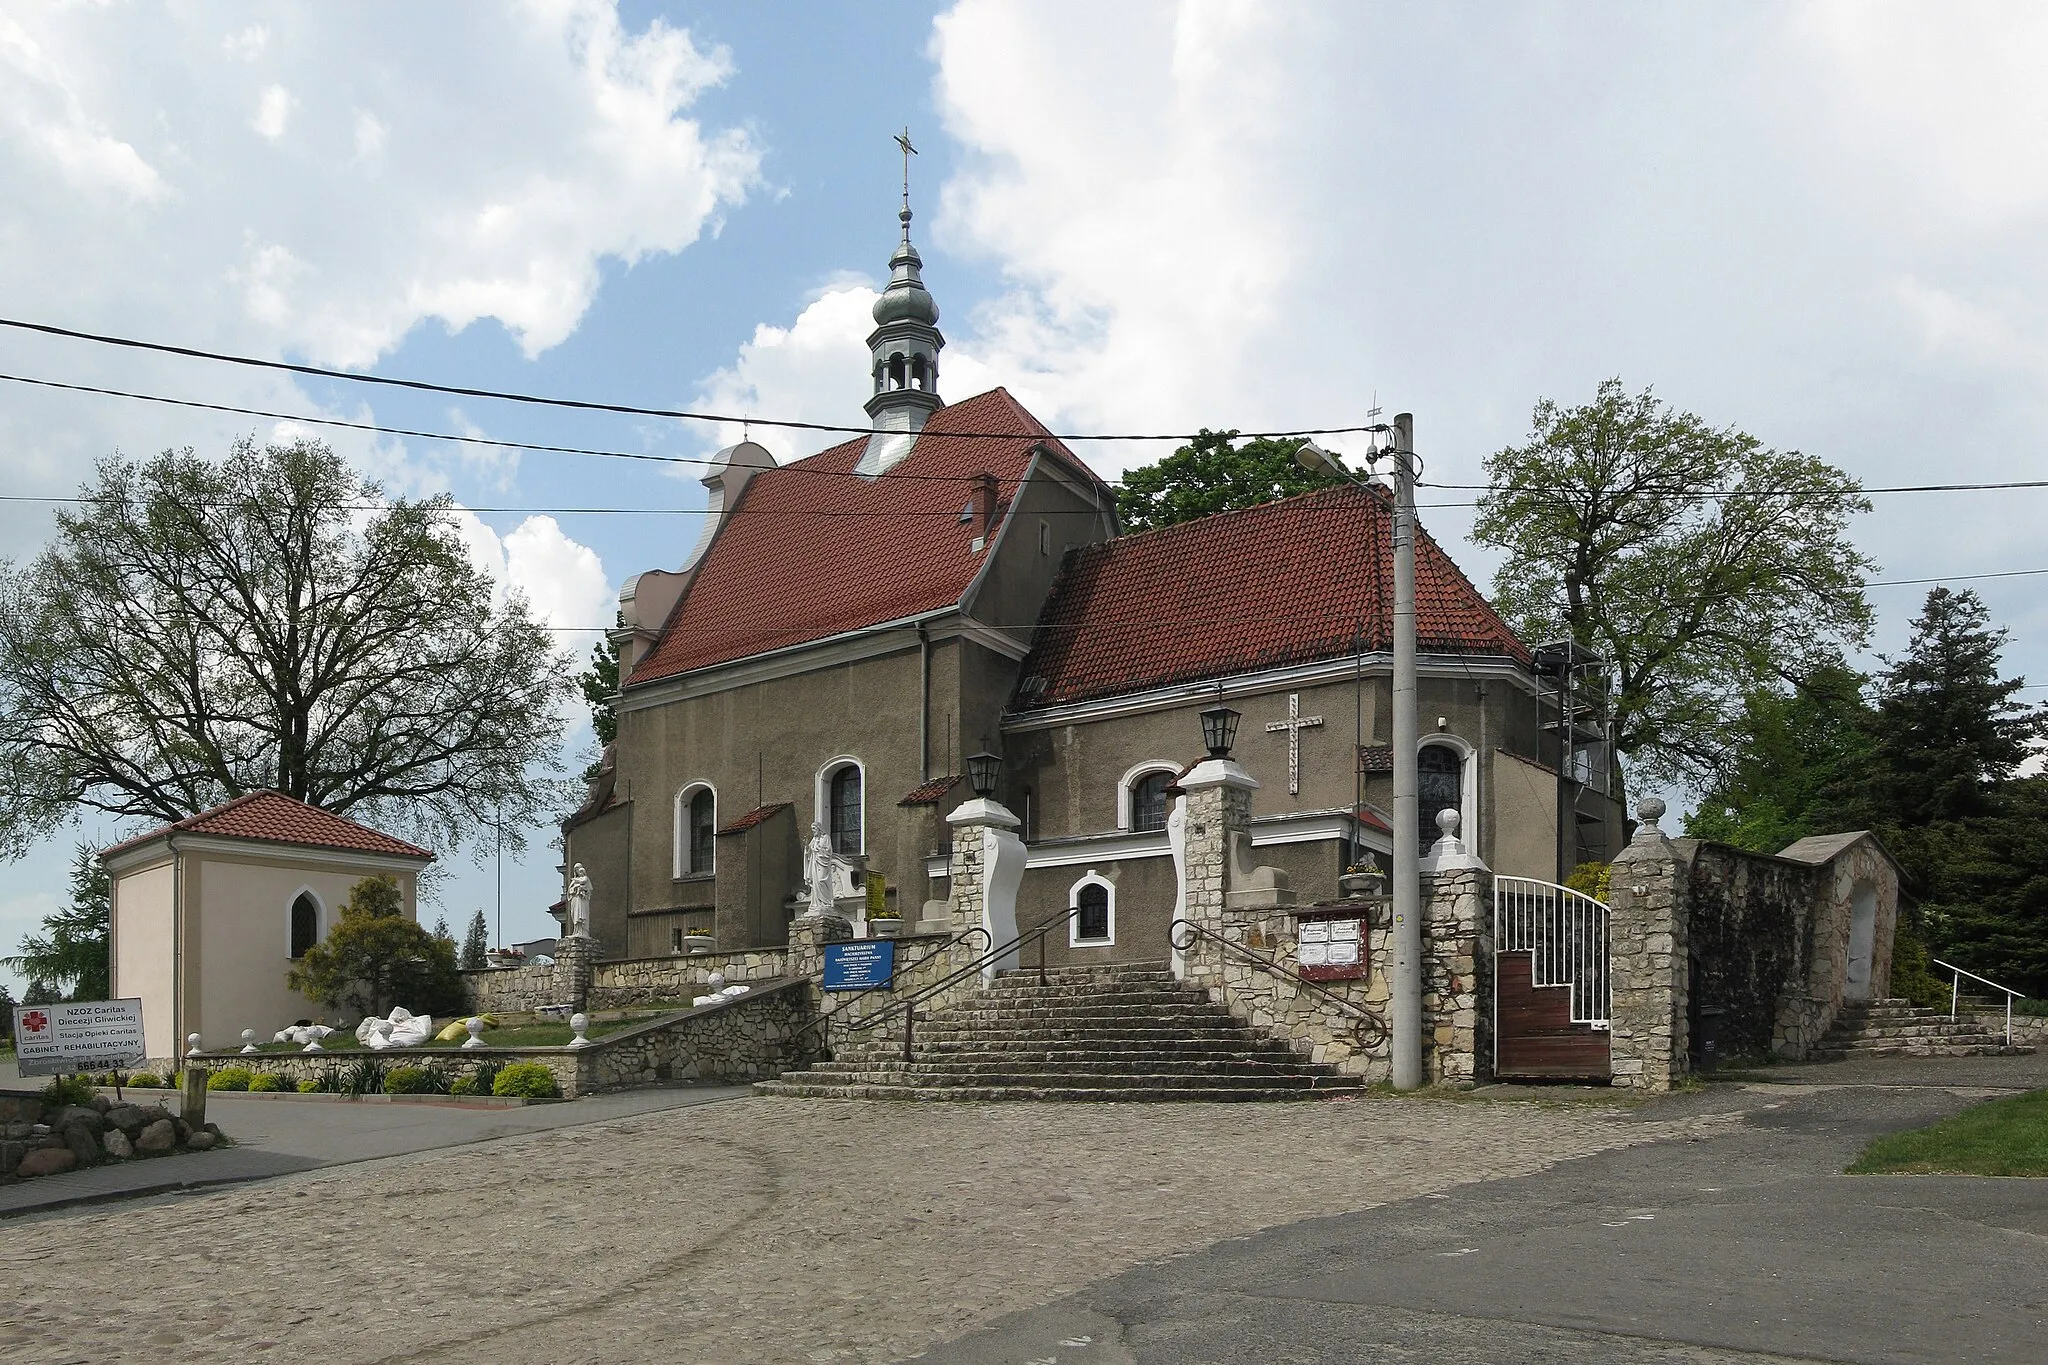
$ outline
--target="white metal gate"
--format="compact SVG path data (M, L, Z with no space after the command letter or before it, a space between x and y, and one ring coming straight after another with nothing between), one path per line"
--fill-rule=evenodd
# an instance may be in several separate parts
M1610 1025L1609 905L1559 884L1520 877L1495 877L1494 947L1496 952L1530 952L1532 983L1537 986L1569 986L1570 1021L1604 1030Z

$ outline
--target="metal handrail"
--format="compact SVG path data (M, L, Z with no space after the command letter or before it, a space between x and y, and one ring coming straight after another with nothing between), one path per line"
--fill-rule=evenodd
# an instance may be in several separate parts
M1958 1019L1960 979L1966 976L1975 981L2000 991L2006 995L2006 1016L2005 1043L2009 1048L2012 1044L2012 1003L2015 998L2022 999L2029 998L2024 994L1937 958L1932 958L1934 963L1956 974L1952 981L1952 996L1950 1017L1952 1021Z
M1357 1037L1361 1047L1369 1050L1375 1042L1384 1041L1389 1035L1387 1024L1378 1014L1337 993L1247 946L1185 919L1176 919L1169 928L1169 942L1176 951L1184 953L1199 939L1207 939L1250 960L1262 970L1306 988L1354 1018L1358 1024ZM1181 934L1184 929L1187 934L1184 942Z

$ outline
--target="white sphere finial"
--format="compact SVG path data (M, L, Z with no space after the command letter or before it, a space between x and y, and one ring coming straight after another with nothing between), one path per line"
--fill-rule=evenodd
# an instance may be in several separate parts
M1654 829L1659 828L1659 822L1667 808L1666 802L1659 797L1649 796L1639 801L1637 808L1638 819L1641 824Z
M482 1039L482 1034L486 1026L484 1020L479 1016L472 1016L465 1021L465 1027L469 1035L468 1040L461 1045L465 1049L475 1049L487 1046Z
M256 1033L253 1028L246 1028L240 1032L243 1043L242 1053L255 1053L259 1051L255 1043Z
M1439 811L1435 817L1435 821L1443 837L1455 837L1461 819L1459 811L1452 807L1445 807Z
M200 1054L201 1035L195 1032L187 1035L188 1051L186 1056L195 1056Z
M573 1047L581 1047L590 1045L590 1041L585 1035L589 1026L588 1016L580 1011L571 1016L568 1022L574 1036L568 1046Z

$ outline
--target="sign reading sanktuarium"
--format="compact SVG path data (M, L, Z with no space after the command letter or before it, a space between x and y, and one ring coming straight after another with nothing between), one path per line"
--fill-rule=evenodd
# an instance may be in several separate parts
M14 1008L14 1034L20 1076L68 1074L109 1070L138 1063L146 1059L141 999L126 999L111 1001L63 1002Z

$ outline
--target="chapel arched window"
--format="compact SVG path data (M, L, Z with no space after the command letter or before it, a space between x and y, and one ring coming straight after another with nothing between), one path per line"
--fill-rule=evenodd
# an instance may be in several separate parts
M293 959L300 959L318 942L319 906L311 894L302 892L291 905L290 915L289 956Z
M714 872L716 819L716 798L712 790L706 786L695 792L690 799L688 809L687 872L693 874L708 874Z
M847 764L832 774L829 785L829 815L830 835L834 851L842 855L859 856L864 848L864 818L862 773L857 765Z

